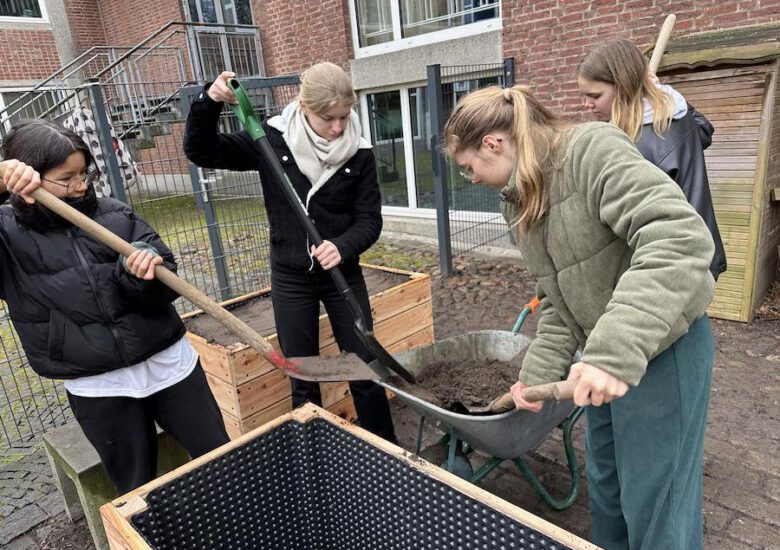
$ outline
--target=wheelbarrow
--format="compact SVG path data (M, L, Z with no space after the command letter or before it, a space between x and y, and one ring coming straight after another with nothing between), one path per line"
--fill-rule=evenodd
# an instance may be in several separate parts
M450 411L428 402L393 385L391 381L375 380L381 385L395 393L397 397L421 415L415 452L449 471L477 484L505 460L512 460L523 476L550 507L559 511L570 507L576 499L580 485L580 475L572 440L572 429L583 412L582 408L575 406L572 400L547 401L539 413L523 410L514 410L498 414L473 415ZM530 344L531 340L518 332L531 307L526 306L519 316L512 331L490 330L472 332L394 355L395 359L416 376L427 366L439 362L478 361L509 361ZM569 493L562 499L555 499L544 486L521 456L537 446L557 427L562 431L564 447L571 479ZM438 444L422 451L423 432L426 422L430 422L445 434ZM475 473L467 456L474 450L479 450L491 456Z

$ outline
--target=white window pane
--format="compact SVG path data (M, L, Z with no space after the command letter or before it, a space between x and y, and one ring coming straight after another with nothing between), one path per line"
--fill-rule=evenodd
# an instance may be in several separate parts
M402 27L402 34L405 38L468 24L487 19L498 17L499 0L400 0Z
M364 47L387 42L393 40L393 35L391 15L391 2L395 0L355 0L357 17L359 46Z
M400 90L368 94L369 120L379 183L382 195L382 204L388 206L402 206L407 207L409 203L407 191L404 144L402 123Z
M0 16L9 17L18 17L41 18L42 14L39 3L39 0L0 0Z

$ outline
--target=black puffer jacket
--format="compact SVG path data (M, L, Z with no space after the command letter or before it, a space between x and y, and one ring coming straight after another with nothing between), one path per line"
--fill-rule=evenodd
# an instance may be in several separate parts
M42 376L59 379L68 379L97 374L136 364L169 347L186 333L184 326L171 302L178 296L158 281L145 281L128 274L119 263L119 255L75 227L48 231L35 231L22 222L11 207L3 205L0 209L0 297L7 302L11 318L33 370ZM92 219L128 241L144 241L154 246L164 258L164 265L170 269L176 268L172 254L152 228L133 213L127 205L111 199L99 199Z
M184 150L187 157L198 166L242 171L259 170L271 232L271 264L307 272L312 264L308 251L306 231L280 190L280 186L265 163L261 161L260 152L247 132L218 133L218 124L222 103L214 102L204 92L192 105L188 116L184 140ZM344 262L342 269L347 272L358 267L359 256L378 239L382 227L381 198L377 181L374 157L371 149L360 149L310 199L308 211L322 238L336 245ZM312 186L309 180L299 169L280 131L263 124L268 140L300 198L305 203L306 197ZM314 260L314 270L322 271L320 265Z
M705 117L689 105L688 113L680 119L673 120L663 138L656 135L651 124L643 125L640 137L636 144L639 150L645 158L663 170L680 186L688 201L697 211L704 220L712 235L715 245L715 251L710 269L715 280L727 268L726 257L716 220L710 191L703 152L712 142L713 127Z

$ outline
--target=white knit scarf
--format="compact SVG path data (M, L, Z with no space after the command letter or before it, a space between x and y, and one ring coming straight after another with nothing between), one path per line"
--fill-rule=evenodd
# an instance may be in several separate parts
M307 210L311 197L361 148L371 148L371 144L361 137L361 127L358 115L354 110L350 110L349 121L343 133L336 139L329 141L316 134L309 124L297 101L286 106L281 115L273 117L268 121L268 125L282 132L283 139L289 148L299 169L310 180L312 187L307 196L306 204Z

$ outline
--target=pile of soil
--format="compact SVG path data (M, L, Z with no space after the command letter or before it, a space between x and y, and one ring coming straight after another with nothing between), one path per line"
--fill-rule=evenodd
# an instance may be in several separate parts
M467 407L481 407L489 404L496 398L507 392L517 380L522 357L518 357L509 362L499 361L469 361L456 363L448 362L440 362L427 365L417 376L417 384L411 384L401 381L395 385L400 389L436 406L455 412L463 413Z

